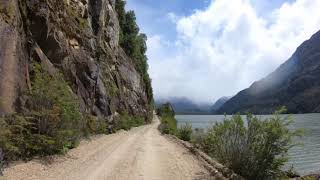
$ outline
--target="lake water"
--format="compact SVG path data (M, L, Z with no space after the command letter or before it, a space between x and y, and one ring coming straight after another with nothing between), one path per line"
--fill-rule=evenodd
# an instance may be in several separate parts
M289 152L290 159L287 165L289 166L293 165L296 170L302 175L314 172L320 172L320 114L297 114L292 116L295 122L293 124L291 128L295 129L296 128L304 128L305 132L304 136L299 140L304 144L299 146L293 147ZM188 123L192 124L193 128L200 128L205 129L212 125L214 122L218 122L223 121L224 117L223 115L175 115L178 122L178 127L182 124ZM262 115L261 118L269 117L267 115Z

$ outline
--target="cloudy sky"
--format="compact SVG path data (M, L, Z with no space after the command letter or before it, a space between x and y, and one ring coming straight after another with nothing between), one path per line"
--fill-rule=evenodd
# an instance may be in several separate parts
M149 70L153 83L155 98L164 98L172 96L184 96L198 102L211 102L223 96L231 96L273 71L281 64L288 59L299 45L320 29L320 16L319 12L320 0L163 0L159 1L151 0L127 0L127 9L135 10L141 31L147 34L148 54L150 68Z

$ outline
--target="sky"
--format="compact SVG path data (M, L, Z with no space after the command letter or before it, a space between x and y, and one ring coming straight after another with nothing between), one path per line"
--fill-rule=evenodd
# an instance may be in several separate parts
M127 0L127 9L135 11L141 32L146 33L148 37L147 45L148 49L147 53L149 66L149 71L152 81L155 99L174 97L187 97L198 103L213 102L223 96L231 96L248 87L255 81L259 80L273 71L290 57L301 43L308 39L320 29L320 16L319 12L320 0L163 0L159 1L151 0Z

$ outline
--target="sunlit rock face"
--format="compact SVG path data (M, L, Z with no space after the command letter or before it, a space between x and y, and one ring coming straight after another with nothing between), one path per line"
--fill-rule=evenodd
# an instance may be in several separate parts
M30 0L26 1L12 0L0 0L0 45L1 49L0 56L0 114L6 114L19 111L25 107L23 95L32 86L30 82L30 70L32 61L44 63L49 67L48 71L62 73L70 88L78 97L83 112L89 113L112 121L113 115L122 112L147 118L152 114L150 104L151 100L146 95L146 85L141 76L136 70L132 59L128 57L119 45L119 34L120 28L115 7L115 0Z
M249 88L242 91L225 103L217 112L220 114L225 113L229 114L239 112L243 113L248 112L252 112L258 114L266 114L271 113L281 106L286 106L289 113L311 113L320 112L320 32L318 32L298 47L296 51L289 60L288 60L273 72L265 78L252 84Z

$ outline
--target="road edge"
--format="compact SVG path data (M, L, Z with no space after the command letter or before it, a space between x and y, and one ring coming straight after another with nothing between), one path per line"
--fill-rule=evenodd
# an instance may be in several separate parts
M225 180L245 180L241 176L235 173L231 170L223 165L219 163L203 152L197 148L194 147L191 143L181 140L175 136L166 134L163 134L163 136L172 142L173 142L189 150L193 156L194 155L200 162L202 162L205 168L210 172L211 176L212 176L218 179Z

